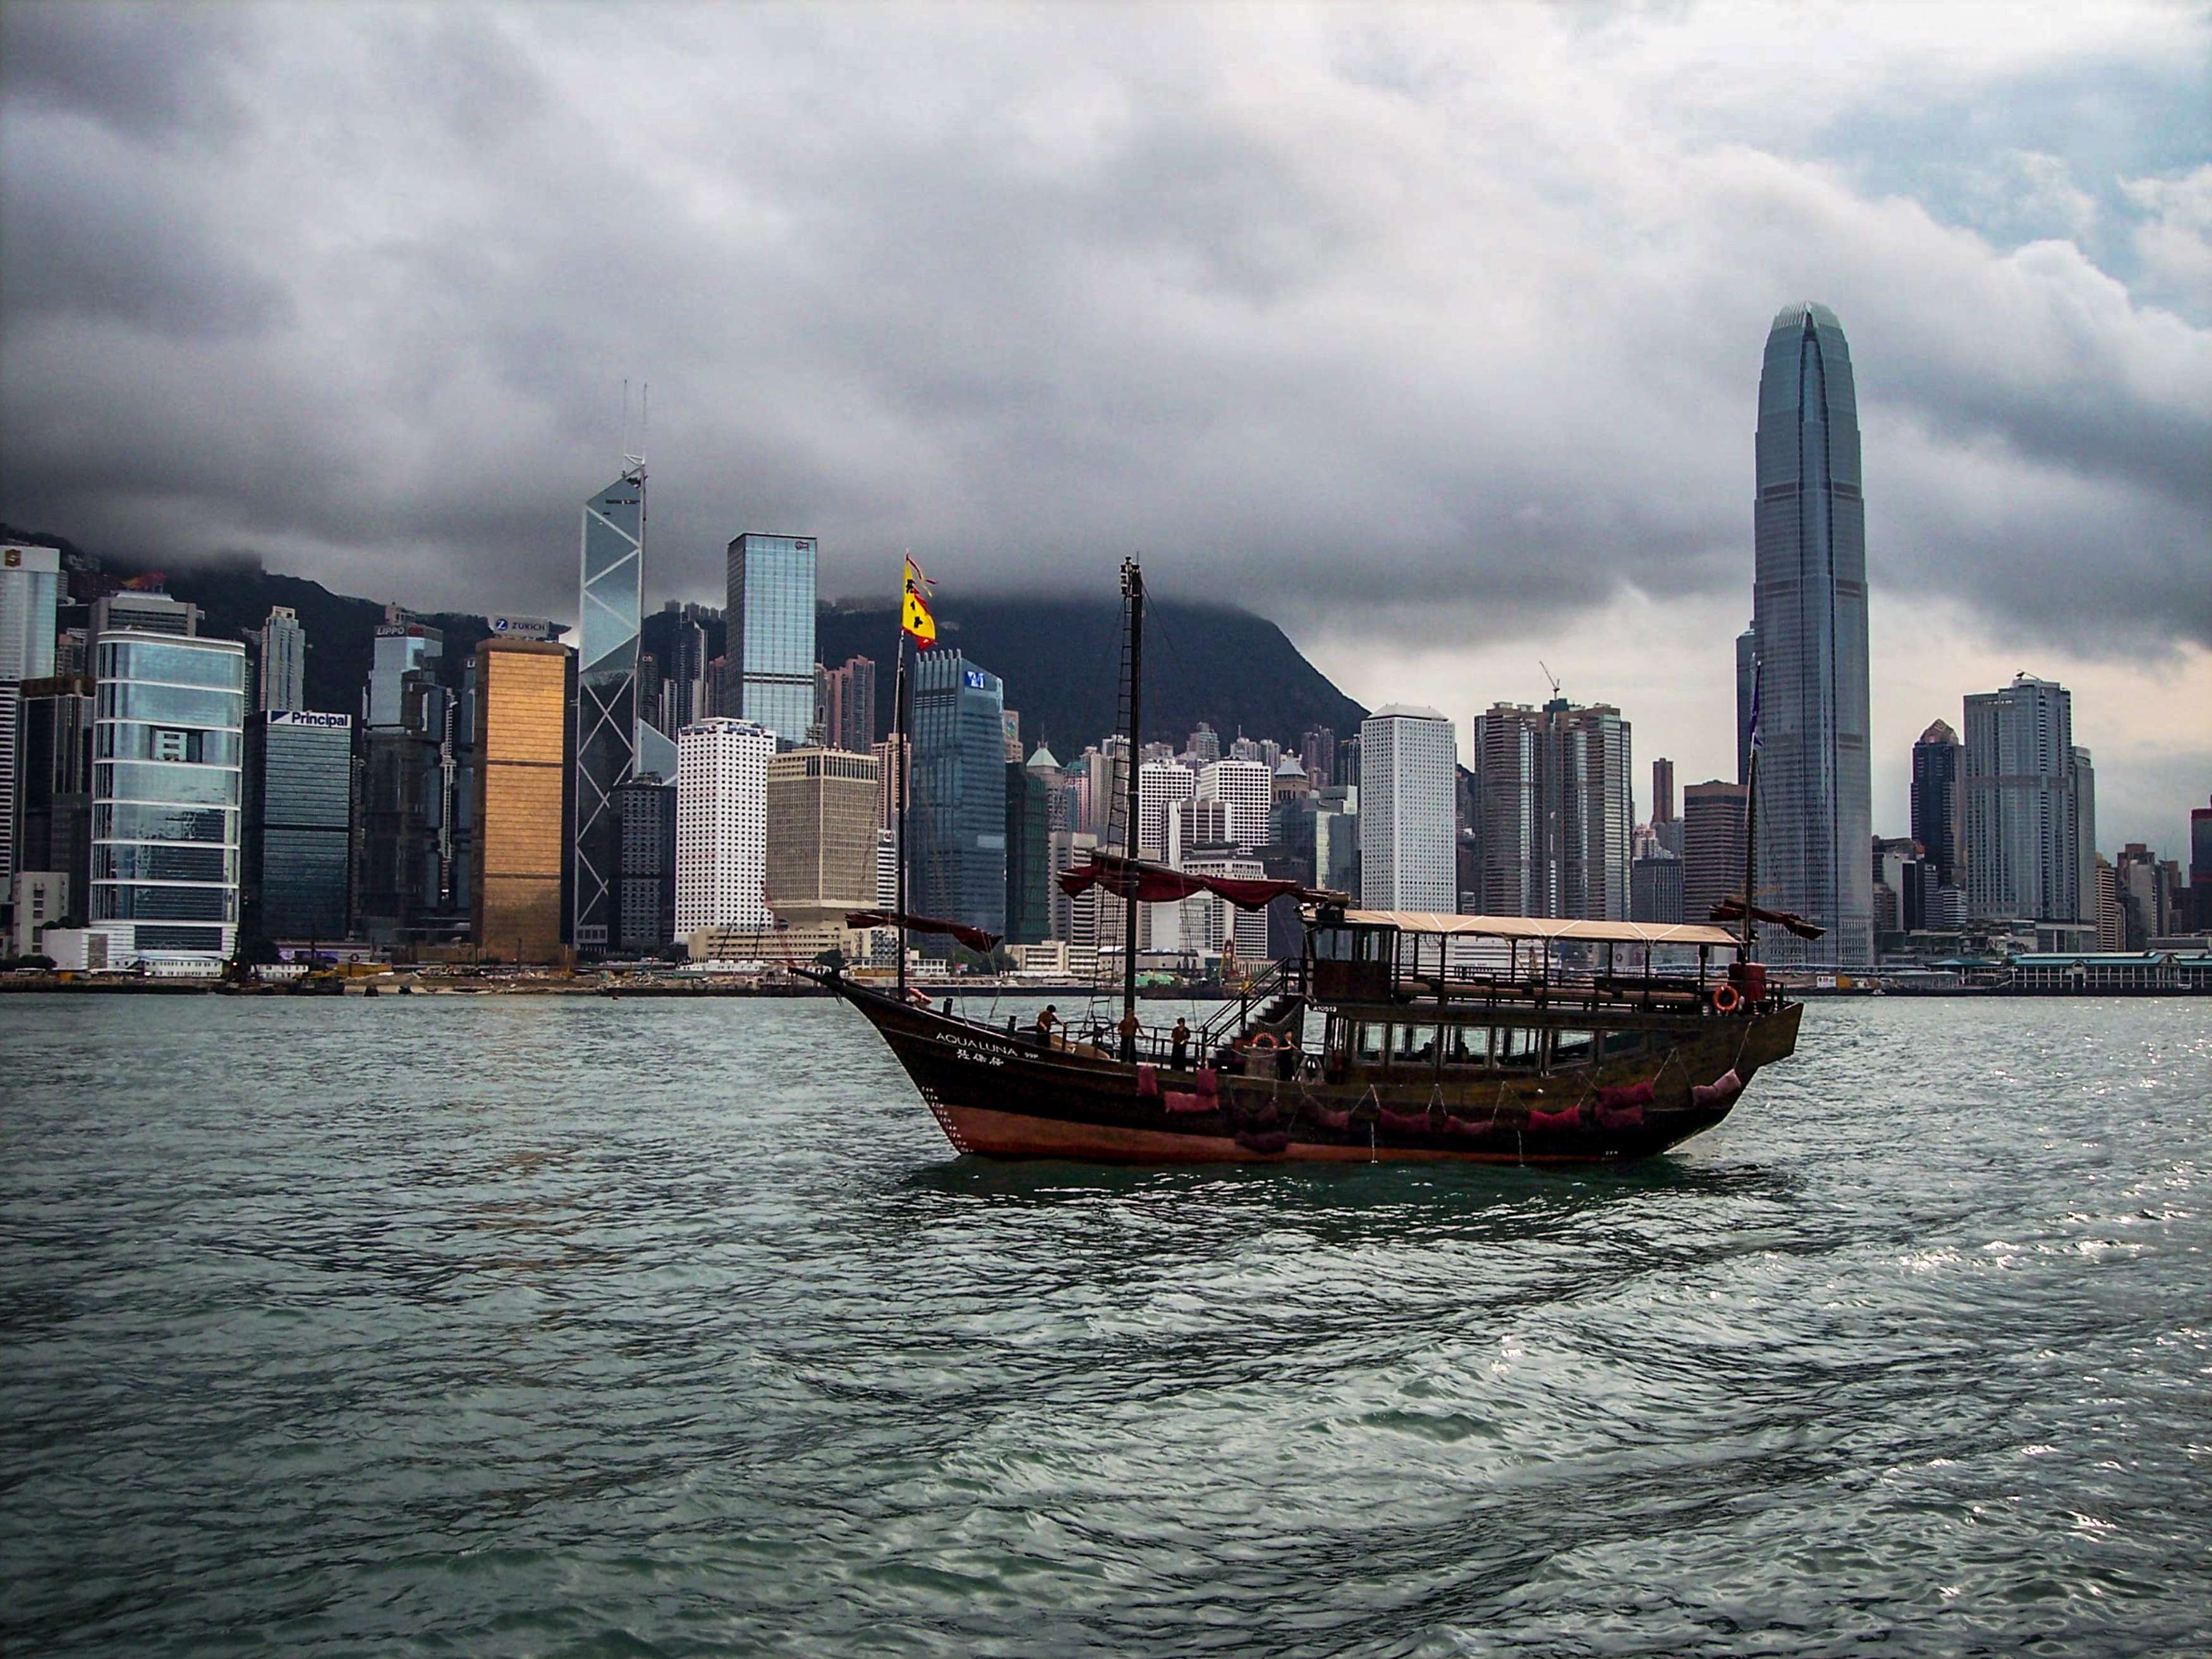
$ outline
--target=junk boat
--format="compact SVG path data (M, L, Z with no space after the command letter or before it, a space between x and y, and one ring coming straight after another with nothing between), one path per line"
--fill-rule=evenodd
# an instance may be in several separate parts
M848 923L902 930L897 982L887 990L830 970L817 974L876 1028L959 1153L1132 1164L1444 1160L1559 1165L1621 1162L1660 1153L1724 1121L1758 1070L1792 1054L1802 1013L1751 957L1758 920L1817 933L1801 920L1732 902L1714 912L1740 928L1355 909L1346 896L1277 880L1241 880L1194 874L1129 856L1134 744L1123 745L1122 846L1060 878L1071 895L1096 887L1118 902L1123 945L1121 1018L1037 1031L997 1026L939 1011L906 983L904 939L908 933L945 933L986 951L997 938L961 923L908 913L902 798L897 910L853 913ZM1174 902L1204 892L1247 909L1292 900L1304 925L1302 953L1265 973L1182 1044L1136 1017L1136 904ZM1143 579L1133 560L1125 566L1124 732L1140 731ZM1654 973L1652 951L1670 945L1696 950L1696 977ZM897 721L905 731L904 635L901 636ZM911 630L918 574L909 561L908 616Z

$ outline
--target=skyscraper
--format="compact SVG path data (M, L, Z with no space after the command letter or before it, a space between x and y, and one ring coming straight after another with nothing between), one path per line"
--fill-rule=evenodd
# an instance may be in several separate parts
M474 659L474 865L471 882L475 942L485 955L511 963L550 963L562 957L566 878L570 868L572 802L568 792L574 658L566 646L497 636L481 644Z
M1302 760L1313 787L1316 792L1331 787L1335 781L1336 739L1333 727L1317 726L1304 732L1300 738Z
M19 690L15 863L17 872L52 872L67 877L66 926L82 926L89 896L94 688L90 674L70 674L22 682Z
M354 857L352 924L376 945L449 942L470 933L474 925L473 798L474 712L440 677L443 657L418 650L425 642L420 636L379 631L378 649L392 648L394 662L372 670L367 702L381 709L387 724L369 726L356 736L359 765ZM482 673L483 658L471 658L464 677L471 686ZM419 666L396 667L411 659Z
M349 714L264 709L247 722L243 875L245 920L250 932L267 939L340 941L349 934L349 866L352 821L354 720Z
M1169 817L1175 803L1193 801L1197 796L1198 779L1192 769L1179 760L1145 760L1139 766L1138 780L1138 856L1154 861L1165 861L1170 855Z
M1737 782L1747 781L1749 766L1750 721L1755 686L1758 656L1758 636L1755 627L1748 626L1735 638Z
M403 708L408 674L426 671L442 659L443 636L441 630L408 619L398 606L387 606L386 620L377 627L373 641L371 666L366 692L363 724L371 730L404 728L407 725Z
M2080 892L2080 796L2071 734L2071 698L2063 686L2021 673L2006 689L1966 696L1962 819L1967 911L1975 920L2080 921L2085 909Z
M775 733L750 721L719 717L696 722L678 733L675 936L682 940L702 928L722 927L757 931L770 926L766 901L766 770L776 746Z
M9 544L0 547L0 895L10 890L20 831L18 792L18 703L20 682L50 678L56 673L56 630L61 590L59 554L56 548Z
M1961 807L1962 749L1954 729L1940 719L1931 723L1914 744L1911 756L1911 834L1934 867L1938 885L1959 886L1961 841Z
M1684 859L1653 842L1649 851L1636 857L1632 866L1630 921L1678 925L1684 921Z
M155 587L127 587L96 600L90 608L90 634L95 637L101 632L122 630L196 638L204 617L199 606L177 599Z
M641 775L618 787L617 796L622 833L617 946L624 954L646 955L659 951L674 939L677 813L678 787L672 777L665 781L659 776Z
M234 641L110 630L97 635L92 878L88 926L106 934L109 963L168 962L211 971L233 953L238 925L241 746L246 684L245 647Z
M2095 884L2096 830L2094 771L2092 753L2087 748L2077 745L2071 750L2075 785L2075 837L2077 867L2076 920L2093 924L2098 921Z
M624 472L583 506L580 525L580 652L575 689L574 842L570 889L573 908L572 943L580 951L602 951L617 938L622 836L614 792L635 774L638 723L637 673L642 614L642 553L647 522L647 480L642 462L634 460Z
M1742 890L1745 873L1747 787L1741 784L1717 780L1687 787L1684 792L1685 848L1681 884L1682 920L1695 926L1708 923L1713 906Z
M2190 817L2191 860L2189 868L2191 927L2200 933L2212 933L2212 803L2203 807L2192 808Z
M1006 775L1006 938L1008 944L1037 944L1050 939L1052 927L1051 803L1053 787L1045 775L1032 763L1008 762Z
M1769 963L1870 967L1873 959L1867 600L1860 447L1852 366L1840 325L1826 306L1797 304L1778 313L1767 341L1760 383L1757 432L1753 632L1759 665L1760 749L1756 810L1758 902L1803 915L1828 931L1811 944L1778 928L1761 933L1760 951Z
M873 660L866 657L854 656L838 668L823 670L823 695L822 714L824 740L830 746L857 754L869 754L875 744L876 672Z
M1366 908L1443 913L1457 910L1455 835L1455 737L1451 722L1437 710L1393 703L1363 721L1358 739L1362 781L1358 823L1362 902Z
M1618 709L1606 705L1576 707L1559 696L1540 708L1499 704L1474 720L1474 764L1479 902L1483 914L1597 920L1628 919L1634 827L1631 791L1632 731Z
M1676 817L1674 765L1670 758L1658 757L1652 762L1652 799L1650 821L1655 830L1659 825L1674 821Z
M921 914L952 919L997 933L1005 933L1006 862L1006 769L1001 682L953 650L940 647L919 653L914 670L913 798L909 813L909 905ZM942 943L924 942L923 949L943 949Z
M744 533L729 543L726 556L727 672L737 684L738 716L769 729L787 747L805 744L815 714L817 544L813 538Z
M872 757L830 748L809 748L775 755L765 765L765 902L779 921L794 927L841 927L848 912L870 908L876 901L878 765Z
M305 708L305 667L306 636L294 608L274 605L258 636L258 683L257 708L261 711L301 710Z
M1212 762L1204 768L1199 777L1198 797L1224 803L1226 809L1225 842L1240 853L1249 852L1267 842L1268 815L1273 804L1274 781L1273 767L1265 761L1229 758Z

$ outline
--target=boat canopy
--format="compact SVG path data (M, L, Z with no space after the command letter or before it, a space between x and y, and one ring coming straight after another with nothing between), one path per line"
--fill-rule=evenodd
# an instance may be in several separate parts
M1740 944L1737 935L1718 926L1506 916L1492 916L1389 910L1352 910L1344 913L1340 921L1347 925L1395 927L1404 933L1509 939L1567 940L1616 945L1735 947ZM1339 920L1329 915L1315 924L1325 927Z

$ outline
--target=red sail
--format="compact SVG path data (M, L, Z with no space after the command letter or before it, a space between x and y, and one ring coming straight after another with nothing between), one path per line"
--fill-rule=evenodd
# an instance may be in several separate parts
M1097 886L1114 896L1142 902L1174 902L1206 892L1218 896L1241 908L1255 910L1285 895L1304 901L1341 897L1318 892L1293 881L1271 878L1247 879L1193 873L1143 861L1127 860L1116 854L1093 852L1089 866L1063 872L1058 878L1061 889L1072 896Z
M980 955L987 954L1000 942L1001 936L972 926L946 920L907 915L890 910L867 910L848 913L844 919L847 927L855 928L898 927L906 932L946 935Z

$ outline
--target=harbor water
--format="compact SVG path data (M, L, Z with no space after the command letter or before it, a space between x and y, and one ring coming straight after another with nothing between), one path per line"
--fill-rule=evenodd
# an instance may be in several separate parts
M1762 1073L1723 1129L1642 1167L1568 1174L1465 1166L1118 1170L959 1160L865 1024L834 1002L460 997L331 1000L46 996L0 998L0 1652L151 1654L2175 1654L2212 1650L2212 1008L2205 1001L1826 1001L1808 1007L1798 1058Z

